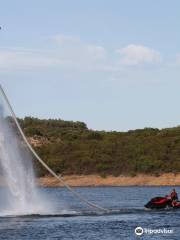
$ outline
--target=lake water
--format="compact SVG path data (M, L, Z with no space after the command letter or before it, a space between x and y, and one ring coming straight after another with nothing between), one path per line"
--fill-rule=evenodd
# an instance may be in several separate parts
M144 239L160 239L179 240L180 238L180 210L163 210L159 211L145 210L143 206L151 197L167 194L171 189L171 187L93 187L91 188L75 188L78 192L85 196L91 201L109 209L113 209L110 213L103 214L88 208L76 199L64 188L41 188L40 190L43 196L48 199L51 204L52 209L44 215L7 216L0 216L0 240L6 240L10 239L19 240L41 240L45 239L80 240L95 240ZM134 231L137 226L148 229L166 229L173 231L173 233L144 234L141 236L136 236ZM4 203L4 189L0 187L0 200L1 208ZM180 195L180 187L176 187L177 191Z

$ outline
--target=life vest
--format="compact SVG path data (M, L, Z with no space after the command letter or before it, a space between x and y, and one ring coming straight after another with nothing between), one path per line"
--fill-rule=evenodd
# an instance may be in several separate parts
M173 191L172 193L171 191L171 198L177 198L177 193Z

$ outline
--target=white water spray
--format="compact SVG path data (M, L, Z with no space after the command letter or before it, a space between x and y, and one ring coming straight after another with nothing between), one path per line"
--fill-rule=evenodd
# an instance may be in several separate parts
M86 203L89 207L105 212L109 212L109 210L91 202L80 194L72 189L63 179L62 176L58 176L46 163L42 160L29 143L21 127L20 126L15 114L9 101L3 89L0 84L0 92L3 98L4 102L9 110L10 110L10 114L12 115L12 119L14 122L22 139L26 145L28 149L32 154L50 174L60 181L72 194L82 202Z
M0 174L3 176L4 184L7 190L7 198L6 200L7 204L6 209L0 210L0 214L8 214L12 215L42 213L46 212L46 207L44 201L40 196L38 191L35 185L35 179L33 170L32 161L31 157L27 150L21 138L15 130L15 126L13 120L6 111L7 111L5 104L1 100L0 109Z

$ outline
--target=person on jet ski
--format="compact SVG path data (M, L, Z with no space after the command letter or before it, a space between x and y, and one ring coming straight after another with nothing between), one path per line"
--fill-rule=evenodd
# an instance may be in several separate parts
M172 201L177 201L178 200L178 196L176 191L177 190L173 189L170 195Z

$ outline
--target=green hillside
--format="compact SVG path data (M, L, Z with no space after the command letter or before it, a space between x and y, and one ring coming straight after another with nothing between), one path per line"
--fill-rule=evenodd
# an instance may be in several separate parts
M138 173L147 173L156 175L167 172L173 172L175 173L180 171L180 127L171 128L162 130L150 128L141 129L125 132L115 132L95 131L88 129L85 123L59 120L42 120L35 118L27 117L24 119L19 119L21 125L24 130L26 135L37 142L34 147L39 154L56 173L69 174L99 174L103 176L113 174L111 175L117 176L121 174L130 175L135 175ZM45 175L48 173L35 162L38 175L40 176Z

